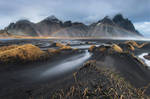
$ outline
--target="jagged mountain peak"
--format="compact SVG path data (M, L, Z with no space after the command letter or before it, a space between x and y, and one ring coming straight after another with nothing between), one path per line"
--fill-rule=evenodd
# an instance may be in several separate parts
M105 17L101 20L99 22L103 24L105 24L114 25L113 21L107 16Z
M42 21L47 21L59 23L61 22L58 18L53 15L49 16Z
M25 19L20 19L22 20L19 20L15 23L31 23L29 20Z
M114 23L121 27L125 29L133 32L137 32L134 26L131 21L127 18L124 18L122 14L119 14L115 15L113 19L112 19Z
M19 28L17 29L26 28L28 26L34 25L33 24L33 23L26 19L21 19L19 20L15 23L11 23L8 25L9 26L4 29L8 30L13 29Z
M45 19L50 20L59 20L53 15L49 16Z
M122 14L118 14L113 17L113 21L116 22L124 20L124 18Z
M62 36L77 37L81 37L79 36L86 37L109 37L116 36L121 37L136 36L143 36L138 32L137 32L133 25L131 21L126 18L125 18L120 14L118 14L112 18L112 19L107 16L105 17L101 20L97 22L90 25L86 25L86 24L80 22L76 22L68 21L63 22L57 18L53 15L48 17L41 21L37 23L33 23L27 20L20 20L15 23L11 23L6 29L10 34L23 35L29 35L38 36L39 34L42 36Z
M90 25L91 27L95 26L108 25L115 25L111 18L108 17L110 16L105 16L105 17L97 22Z

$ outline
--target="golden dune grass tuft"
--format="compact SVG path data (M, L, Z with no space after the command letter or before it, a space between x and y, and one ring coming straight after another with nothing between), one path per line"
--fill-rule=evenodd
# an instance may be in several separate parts
M130 40L132 41L126 41L125 44L128 44L133 46L134 47L141 48L148 43L144 43L140 45L136 43L137 42Z
M56 43L56 47L60 47L60 48L64 46L66 46L60 43Z
M135 50L134 45L133 47L130 43L128 48L132 51L134 51Z
M119 46L116 44L114 44L110 46L106 46L102 45L103 46L98 47L100 52L105 52L106 51L111 52L115 52L122 53L123 51L123 49Z
M75 51L76 51L80 50L77 48L72 49Z
M126 43L120 43L119 46L124 50L122 51L129 52L136 50L134 49L138 47L134 47L132 44Z
M150 85L150 83L148 86L144 87L144 91L143 89L137 89L134 87L123 77L116 71L111 69L106 66L97 66L99 65L95 64L95 61L89 61L91 62L87 62L78 72L73 73L74 83L68 86L61 89L57 89L56 91L52 92L50 97L52 97L52 99L59 99L57 98L64 99L149 99L149 96L145 95L145 93L144 93Z
M60 50L58 49L49 48L48 51L48 53L52 54L56 54L60 53Z
M121 47L116 44L113 44L112 47L113 50L117 52L122 53L123 51Z
M13 49L19 46L15 45L9 45L11 46L6 46L0 47L0 52L2 52L8 50Z
M56 47L59 47L60 50L72 50L71 46L68 46L60 43L56 43Z
M6 49L8 50L4 50L0 52L0 61L3 62L9 63L9 62L21 60L22 61L34 61L40 59L45 53L44 51L40 50L41 49L31 44L26 44L24 45L16 46L16 45L12 47L13 46L8 46L8 48L6 47L7 48L3 48L1 49Z
M107 51L106 50L106 48L104 47L102 47L98 50L101 52Z
M89 49L89 50L91 53L94 49L95 48L97 47L95 45L91 45Z
M72 50L71 46L65 46L64 44L64 46L59 49L61 50Z
M139 47L139 45L134 41L126 41L125 44L130 44L135 47Z

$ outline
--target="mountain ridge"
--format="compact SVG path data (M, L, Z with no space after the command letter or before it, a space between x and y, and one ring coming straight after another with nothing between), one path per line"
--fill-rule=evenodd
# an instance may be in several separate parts
M29 36L41 36L60 37L128 37L133 36L138 37L142 37L142 35L136 30L134 26L130 20L126 18L126 20L121 14L117 14L111 19L107 16L97 22L93 23L89 25L83 24L85 23L77 22L67 21L63 22L54 16L53 15L44 19L37 23L34 23L28 20L20 20L15 23L10 23L4 30L8 32L8 33L12 35Z

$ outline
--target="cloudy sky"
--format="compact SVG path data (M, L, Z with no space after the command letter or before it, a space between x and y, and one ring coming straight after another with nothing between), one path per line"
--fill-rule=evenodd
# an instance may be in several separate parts
M54 15L60 19L63 20L82 21L80 22L89 23L94 22L101 19L105 16L108 15L112 17L113 16L118 13L122 13L125 17L129 18L134 24L137 30L138 30L146 36L150 36L150 0L0 0L0 28L4 28L6 26L11 22L14 22L20 19L28 19L33 22L37 22L51 15Z

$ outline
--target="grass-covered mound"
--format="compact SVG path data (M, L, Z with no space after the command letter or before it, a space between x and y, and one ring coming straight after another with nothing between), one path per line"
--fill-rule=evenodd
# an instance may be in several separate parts
M132 46L137 48L141 48L147 44L148 43L139 44L134 41L127 41L123 43L125 44L132 45Z
M150 47L150 43L143 43L141 48L144 49L149 49Z
M69 45L69 44L66 45L61 43L56 42L58 43L54 43L53 42L52 47L57 47L54 49L55 48L51 48L47 51L50 53L52 52L53 54L53 52L56 53L60 53L64 51L70 51L75 52L76 51L77 53L78 49L77 48L73 48L70 46Z
M63 46L59 49L62 50L71 50L73 49L69 46Z
M122 53L123 51L123 49L119 46L117 44L114 44L110 45L106 46L108 45L102 45L98 47L94 46L91 46L89 49L90 52L95 52L106 53L104 52L109 53L114 53L112 52L118 53Z
M132 53L125 51L124 51L120 53L118 50L118 49L115 51L111 51L112 49L112 47L103 45L104 46L100 46L95 49L92 53L93 53L92 55L92 59L95 59L100 66L102 65L107 66L112 69L114 69L121 73L122 76L134 86L138 88L141 87L142 87L150 83L150 72L144 62L142 61ZM118 48L117 46L116 48Z
M116 44L113 44L111 48L111 50L117 52L122 53L123 51L121 47Z
M97 47L95 45L91 45L89 48L89 51L91 52Z
M10 63L22 62L35 61L41 59L45 54L45 52L41 50L39 50L41 49L31 44L26 44L24 45L18 45L18 46L16 45L4 47L0 48L0 63L7 63L5 64Z
M72 46L66 45L65 45L61 43L55 42L57 43L53 43L52 46L53 47L58 47L59 50L74 50L70 47Z
M122 51L130 52L135 50L135 47L134 46L130 44L120 43L121 44L117 44L124 50Z
M65 45L57 42L58 43L55 43L56 48L57 47L61 47L60 48L65 46Z
M53 56L57 55L59 58L59 55L64 55L73 53L78 52L78 49L74 49L69 46L59 43L55 43L54 46L55 47L57 48L49 48L48 50L44 51L43 51L38 47L34 45L30 44L18 45L13 45L0 47L0 64L10 64L8 63L15 64L19 64L31 62L38 62L39 60L42 61L50 59L51 59L55 58Z
M149 97L144 94L144 91L146 90L138 89L137 89L132 86L123 78L115 72L110 69L103 67L96 66L94 62L88 62L90 63L86 63L84 67L79 70L79 71L73 74L73 79L74 79L73 83L68 86L66 83L62 89L58 89L53 92L50 93L50 98L53 99L149 99Z
M56 54L60 54L61 51L58 49L50 48L47 50L49 54L53 55Z
M11 46L6 46L0 47L0 52L1 52L12 49L19 47L16 45L9 45Z
M89 51L92 52L97 52L106 53L104 52L109 53L123 53L130 52L128 53L135 52L135 50L139 49L150 48L150 44L148 43L139 43L139 44L134 41L126 41L121 43L115 44L116 43L111 43L107 45L101 45L98 47L97 47L93 45L89 48Z

